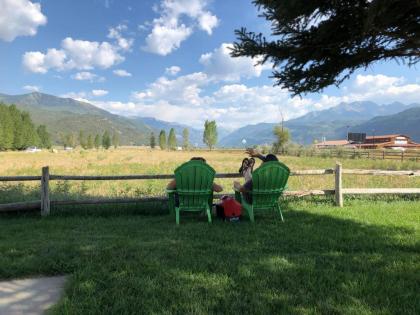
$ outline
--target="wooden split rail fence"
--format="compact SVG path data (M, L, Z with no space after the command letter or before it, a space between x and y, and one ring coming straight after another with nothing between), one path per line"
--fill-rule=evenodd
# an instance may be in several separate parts
M41 199L35 201L0 204L0 212L4 212L26 210L41 210L41 215L45 216L50 214L51 205L113 204L122 203L131 203L161 201L165 201L168 199L164 196L158 197L99 199L65 200L51 200L49 193L49 182L53 180L71 180L75 181L98 180L139 180L162 179L173 179L175 175L127 175L105 176L85 176L63 175L54 175L49 173L49 166L42 168L42 176L0 176L0 182L33 181L40 181L41 185ZM335 180L335 185L334 189L313 190L291 191L285 191L284 195L297 197L321 195L334 195L336 206L343 207L343 195L378 194L420 195L420 188L343 188L342 181L343 174L386 176L420 176L420 170L414 171L365 170L357 169L342 169L341 163L337 163L335 169L307 170L299 170L291 172L290 176L306 176L334 174ZM237 173L227 173L223 174L216 174L216 178L239 178L242 176Z

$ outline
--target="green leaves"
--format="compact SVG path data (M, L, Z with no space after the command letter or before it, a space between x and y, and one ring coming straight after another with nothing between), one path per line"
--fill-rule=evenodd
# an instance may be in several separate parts
M206 120L205 122L204 129L203 138L203 142L208 146L211 151L217 142L218 135L216 121L210 121Z
M159 145L161 149L161 150L165 150L167 146L166 139L166 132L163 130L161 130L159 136Z
M378 0L344 1L321 1L255 0L254 4L262 11L260 16L271 22L272 26L271 40L267 40L262 34L251 32L244 28L235 31L238 40L234 45L231 55L235 57L262 57L262 63L271 62L274 68L273 73L277 85L285 87L295 95L312 92L318 92L331 85L339 85L353 73L356 69L366 67L375 61L393 59L397 59L412 65L416 64L420 59L420 50L418 42L420 6L417 0L396 0L384 1Z
M171 150L176 150L177 144L177 142L174 128L171 128L169 133L168 140L168 148Z
M33 123L29 113L18 110L15 105L8 106L0 103L0 150L22 150L32 146L40 146L40 140L38 132ZM46 128L43 125L42 131L44 132L43 137L47 136Z

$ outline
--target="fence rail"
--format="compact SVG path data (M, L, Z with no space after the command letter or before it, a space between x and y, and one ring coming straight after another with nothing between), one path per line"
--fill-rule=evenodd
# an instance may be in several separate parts
M311 153L311 155L316 156L323 156L343 158L363 158L384 160L387 159L405 161L403 160L420 161L420 150L410 151L403 151L381 150L370 150L356 149L352 150L346 149L341 150L333 149L318 149L320 150Z
M174 174L136 175L116 175L84 176L62 175L54 175L49 173L49 167L42 167L42 176L0 176L0 182L23 181L40 181L41 185L41 193L40 200L0 204L0 212L4 212L26 210L41 210L41 215L45 216L49 215L51 206L68 205L107 204L151 202L163 202L167 201L167 197L163 196L135 198L103 198L72 200L50 200L49 191L49 182L56 180L129 180L174 179ZM395 171L383 170L342 169L341 163L337 163L335 169L301 170L296 170L291 172L290 176L303 176L326 175L333 174L335 179L334 189L285 191L284 196L292 196L296 197L311 196L334 195L336 206L343 207L343 195L377 194L420 195L420 188L343 188L342 183L343 174L367 175L380 176L420 176L420 170ZM238 178L243 177L238 173L221 173L214 176L217 178ZM215 195L216 198L222 195Z

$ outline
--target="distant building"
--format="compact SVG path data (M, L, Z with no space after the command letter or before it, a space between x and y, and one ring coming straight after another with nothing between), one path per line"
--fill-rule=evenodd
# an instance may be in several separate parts
M331 140L327 141L323 141L316 144L314 145L318 148L328 148L343 147L347 147L354 148L355 146L350 141L346 140Z
M343 147L350 148L373 149L394 149L398 150L415 149L420 149L420 144L416 143L408 136L400 134L393 134L389 135L382 135L368 136L364 139L363 143L357 143L353 141L345 140L339 140L323 141L314 145L318 148L328 148Z
M37 152L43 151L35 146L32 147L29 147L24 151L32 153Z
M397 149L401 150L408 149L420 149L420 144L416 143L408 136L400 134L392 134L390 135L386 135L370 136L366 137L366 139L364 143L358 145L358 147L366 149Z

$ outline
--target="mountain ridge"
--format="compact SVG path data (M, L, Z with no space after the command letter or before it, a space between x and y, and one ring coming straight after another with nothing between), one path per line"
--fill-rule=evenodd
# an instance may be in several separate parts
M202 147L202 130L177 122L169 122L150 117L137 116L127 117L113 114L92 104L68 98L64 98L38 92L19 95L0 94L0 102L15 104L20 109L28 111L36 124L45 124L52 135L55 143L59 143L63 133L76 132L82 130L87 134L101 134L106 130L120 134L122 145L140 145L149 144L151 132L154 132L157 140L159 132L163 129L168 133L171 128L175 129L177 136L178 143L182 144L182 130L187 127L190 132L190 144ZM310 112L302 116L284 122L284 126L290 130L293 142L304 144L311 144L315 139L319 140L323 137L330 139L345 137L347 130L352 131L355 126L367 129L372 128L364 124L379 114L386 117L411 108L420 107L420 104L414 103L406 105L399 102L382 105L368 101L343 103L324 110ZM219 146L230 147L241 147L243 138L247 141L246 145L270 144L274 141L273 128L279 123L260 123L244 126L231 132L219 127Z

